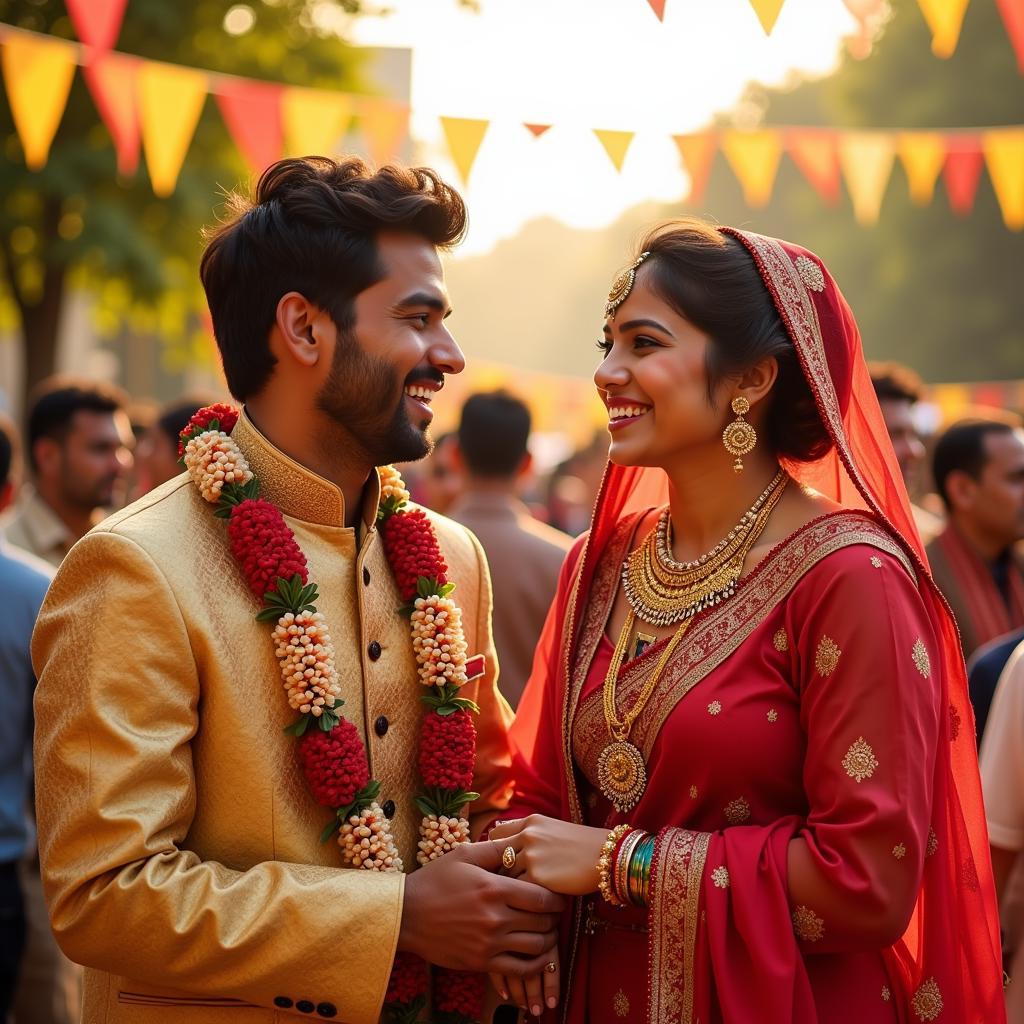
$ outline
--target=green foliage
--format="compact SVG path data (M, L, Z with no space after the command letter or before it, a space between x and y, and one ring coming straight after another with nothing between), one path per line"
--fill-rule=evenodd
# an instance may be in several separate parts
M479 713L480 709L478 704L467 698L458 697L459 688L453 684L447 684L442 687L433 687L431 692L421 696L420 700L443 717L447 717L459 710L465 710L475 713Z
M304 611L316 612L315 603L318 599L318 591L315 583L303 584L302 577L298 574L294 574L289 581L278 576L275 590L266 592L263 599L265 607L256 615L258 621L276 621L283 615L289 612L297 615Z
M462 790L447 790L436 787L430 787L414 798L414 802L422 814L428 816L437 816L458 817L461 809L479 798L480 793Z

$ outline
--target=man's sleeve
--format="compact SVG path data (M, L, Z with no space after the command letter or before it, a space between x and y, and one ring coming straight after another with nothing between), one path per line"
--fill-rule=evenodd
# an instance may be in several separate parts
M1024 850L1024 643L1016 648L998 682L980 750L979 760L990 843L994 846L1011 851Z
M240 871L198 856L187 841L197 802L191 742L200 726L201 683L180 607L156 564L142 548L123 536L98 532L85 538L69 554L46 598L32 642L39 683L35 697L37 804L43 877L54 933L67 955L79 963L147 984L285 1010L300 1002L336 1009L337 1019L356 1024L377 1022L400 926L404 876L271 861ZM238 801L253 782L239 779Z

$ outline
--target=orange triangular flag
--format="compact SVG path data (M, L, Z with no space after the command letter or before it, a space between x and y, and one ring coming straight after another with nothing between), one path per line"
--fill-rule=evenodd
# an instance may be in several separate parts
M780 133L774 129L762 129L755 131L727 131L722 134L722 150L742 186L746 203L753 207L764 207L770 200L782 152L782 141Z
M468 184L469 175L490 122L485 120L445 117L440 118L451 155L464 185Z
M948 58L955 52L969 0L918 0L923 15L932 34L932 51L937 57Z
M841 184L838 158L834 133L813 128L803 129L791 129L786 134L786 149L793 161L821 197L830 204L838 202Z
M360 119L360 127L372 162L379 167L395 160L398 156L409 129L409 110L407 106L384 99L359 98L357 109Z
M203 108L208 88L207 77L203 72L179 66L154 62L145 62L138 75L139 103L143 148L153 190L159 196L168 196L174 191L179 173Z
M593 129L595 133L617 171L621 172L630 145L634 137L634 132Z
M1008 34L1015 51L1019 70L1024 74L1024 0L996 0L999 8Z
M331 156L337 152L350 124L354 109L353 98L346 94L328 91L302 88L286 88L281 101L281 112L285 141L285 151L290 156L321 155Z
M664 17L664 12L666 0L648 0L649 5L654 12L659 21L663 21Z
M96 55L91 63L83 67L83 75L99 112L111 135L117 156L118 173L126 177L133 176L138 166L140 135L137 102L137 74L141 63L138 59L107 51Z
M898 153L907 174L911 199L917 205L927 205L932 201L936 182L945 162L947 150L945 138L938 133L926 132L908 132L899 134L897 146Z
M1024 128L991 130L983 133L983 150L990 177L1007 227L1016 232L1024 228Z
M750 0L751 5L754 9L767 36L771 34L785 0Z
M283 146L283 133L281 109L282 86L276 83L247 79L221 79L216 99L226 125L233 139L253 171L259 174L281 157Z
M877 223L881 205L895 159L895 143L892 134L883 132L849 132L841 134L839 142L839 157L843 173L852 202L856 219L860 224L868 226Z
M538 138L548 131L553 126L545 124L524 123L524 127L526 127L536 139Z
M0 58L6 90L15 126L23 148L26 165L36 171L45 165L51 144L66 105L75 67L75 47L71 44L51 38L12 34L4 40Z
M684 168L690 180L690 185L686 200L691 205L699 205L703 198L713 163L717 147L717 137L713 131L673 136L681 157Z
M946 138L947 154L943 177L951 209L959 216L966 216L972 210L984 160L980 135L969 133L954 133Z

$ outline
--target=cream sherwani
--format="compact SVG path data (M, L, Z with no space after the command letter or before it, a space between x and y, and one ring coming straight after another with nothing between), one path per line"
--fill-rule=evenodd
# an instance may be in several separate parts
M337 844L316 842L331 813L312 800L298 766L294 740L282 731L294 717L286 702L268 626L254 621L257 605L227 547L226 527L183 475L102 523L71 550L50 590L34 634L37 804L44 879L54 932L68 956L86 966L85 1024L254 1024L310 1016L367 1024L379 1017L399 930L404 876L341 868ZM414 864L419 814L411 800L417 781L415 750L423 710L407 624L374 522L378 486L369 487L360 529L346 528L341 492L276 450L243 415L233 432L269 499L280 506L307 558L333 642L347 716L363 734L383 804L394 802L393 830L407 869ZM468 530L431 514L456 590L470 654L486 655L487 673L462 691L481 705L474 823L478 829L506 805L509 796L508 707L497 692L490 626L491 592L483 551Z

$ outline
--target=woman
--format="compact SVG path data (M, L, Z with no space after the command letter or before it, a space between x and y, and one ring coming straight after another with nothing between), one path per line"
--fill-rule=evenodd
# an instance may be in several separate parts
M610 461L589 534L569 556L513 734L518 776L514 819L492 829L509 871L579 899L550 974L507 992L535 1012L559 976L568 1021L802 1022L1002 1021L998 934L969 707L955 627L928 574L849 308L817 257L790 242L678 220L650 232L634 265L612 286L596 383L610 411Z

